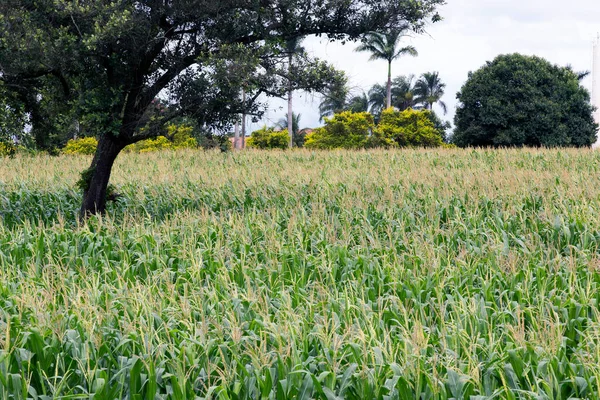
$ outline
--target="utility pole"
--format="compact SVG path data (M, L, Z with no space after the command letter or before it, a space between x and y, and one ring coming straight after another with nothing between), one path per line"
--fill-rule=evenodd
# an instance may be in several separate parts
M600 89L599 85L600 81L600 34L598 34L593 44L593 54L592 77L592 105L597 108L594 114L594 118L596 123L600 124ZM600 148L600 136L592 148Z

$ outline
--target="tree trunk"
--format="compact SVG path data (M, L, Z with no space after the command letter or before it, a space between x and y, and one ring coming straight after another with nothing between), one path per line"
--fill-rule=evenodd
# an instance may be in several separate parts
M234 136L234 150L239 150L240 146L240 135L239 122L237 122L235 123Z
M244 105L244 110L242 116L242 125L241 129L242 137L242 148L245 149L246 143L246 116L245 107L246 97L246 93L244 89L242 89L242 98Z
M387 91L387 104L386 108L390 108L392 106L391 101L391 85L392 81L391 72L391 62L389 62L388 65L388 72Z
M288 124L289 143L289 147L292 148L293 146L293 103L292 105L293 99L293 95L292 82L291 78L292 68L293 55L290 51L289 58L289 64L288 66L289 70L289 74L288 101Z
M104 213L106 208L106 197L108 184L113 164L117 156L124 147L120 142L108 135L104 135L99 140L98 147L91 165L86 176L85 171L82 179L88 180L89 184L86 190L84 190L83 200L79 216L83 219L91 215L100 214Z

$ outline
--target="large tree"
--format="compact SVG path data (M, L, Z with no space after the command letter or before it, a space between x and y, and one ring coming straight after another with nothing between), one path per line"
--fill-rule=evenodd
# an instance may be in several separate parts
M184 114L194 115L202 126L230 124L234 116L252 106L234 101L242 86L255 89L249 103L264 89L265 94L274 89L275 66L270 61L273 55L282 55L287 39L308 35L328 35L330 39L355 39L371 31L389 31L394 27L407 25L420 32L429 19L438 20L436 9L444 0L245 0L80 0L5 0L0 3L0 79L8 85L27 89L42 85L42 80L51 80L61 86L69 104L76 103L78 113L94 123L89 125L99 137L99 145L90 167L84 175L84 194L81 212L82 216L105 211L107 188L114 160L124 147L137 141L158 135L169 120ZM247 69L234 76L229 73L230 60L242 52L241 60L248 60ZM158 97L178 105L170 113L162 113L156 102ZM319 72L310 76L319 78Z
M388 64L387 89L387 97L386 108L392 107L392 73L391 69L393 61L404 55L418 56L418 51L412 46L400 47L400 42L410 29L410 25L403 24L385 33L374 32L367 35L363 43L356 48L356 51L363 52L367 52L371 53L370 60L385 60Z
M475 72L469 74L469 78L456 97L460 102L455 119L455 130L452 141L460 146L545 146L550 147L563 146L586 147L595 143L598 128L593 119L589 93L580 83L579 76L569 68L554 65L539 57L512 54L499 56Z

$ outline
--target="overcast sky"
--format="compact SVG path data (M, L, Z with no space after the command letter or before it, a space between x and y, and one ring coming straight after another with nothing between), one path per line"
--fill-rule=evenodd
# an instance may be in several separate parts
M393 76L411 74L419 75L428 71L439 71L442 80L448 85L443 100L448 106L447 120L453 120L456 104L456 95L467 78L468 72L479 68L497 55L516 52L544 57L554 63L562 65L571 64L575 70L591 70L592 58L592 42L600 28L600 0L572 0L567 2L555 0L447 0L448 4L439 9L444 21L431 25L427 30L429 34L405 40L417 48L420 56L401 58L394 62L392 69ZM355 43L346 44L330 43L325 39L309 38L302 45L313 55L330 62L337 68L345 71L350 79L350 84L356 92L367 91L373 84L386 82L387 67L385 61L369 61L368 53L354 53ZM318 105L320 100L318 96L296 93L294 111L302 114L301 127L314 127L319 125ZM271 99L269 109L262 121L251 128L264 124L272 125L285 115L287 108L284 102ZM587 78L582 84L591 90L591 78Z

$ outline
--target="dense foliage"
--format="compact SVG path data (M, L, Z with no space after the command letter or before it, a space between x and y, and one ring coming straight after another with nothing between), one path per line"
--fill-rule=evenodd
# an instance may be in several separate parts
M409 109L402 111L392 109L388 109L382 112L378 125L378 129L382 137L391 138L399 147L437 147L441 146L443 142L443 138L434 125L428 110L417 110Z
M375 124L373 115L365 112L355 113L348 111L337 114L330 118L326 117L324 126L315 130L307 136L305 144L306 148L325 149L361 149L381 147L435 147L443 145L445 127L433 112L426 110L417 110L409 109L401 111L391 108L381 113L378 123Z
M407 150L400 152L248 152L224 156L220 153L192 151L124 154L117 162L113 182L123 196L110 205L108 215L76 227L75 217L81 196L71 188L86 160L81 157L20 157L0 161L0 398L131 399L376 399L595 399L600 388L600 276L597 265L600 248L600 154L589 151L491 151Z
M348 111L333 115L331 118L325 117L325 126L316 129L306 137L305 148L324 149L361 149L386 146L388 142L382 139L377 133L372 115L366 112L354 113Z
M0 143L5 143L3 144L18 142L23 143L32 136L25 132L26 130L27 116L23 108L23 104L19 100L18 96L7 89L0 79Z
M177 125L168 125L166 136L160 136L153 139L149 139L138 142L125 148L124 151L130 151L145 152L168 149L170 150L174 150L199 147L197 141L192 135L193 127Z
M251 137L247 139L247 146L251 148L264 149L286 149L289 145L289 135L287 129L281 130L275 130L275 128L269 128L265 126L262 128L251 133Z
M564 146L585 147L595 143L598 128L593 118L589 92L579 84L579 76L571 68L556 66L539 57L512 54L499 56L471 75L457 96L460 103L455 118L455 130L452 141L459 146L540 146L551 147Z
M127 152L132 151L144 153L142 152L147 152L163 150L175 150L189 148L194 148L198 147L198 143L192 135L192 128L188 126L184 126L170 125L167 130L167 136L161 136L151 139L147 139L128 146L123 150ZM65 154L70 155L76 154L83 155L92 155L97 151L98 141L95 137L86 137L84 138L72 139L68 141L66 147L61 151Z
M17 147L12 143L9 141L4 142L0 141L0 157L5 157L15 155L17 151Z
M68 141L66 145L62 151L64 154L71 155L77 154L82 155L92 155L97 151L98 142L95 137L86 137L84 138L72 139Z

